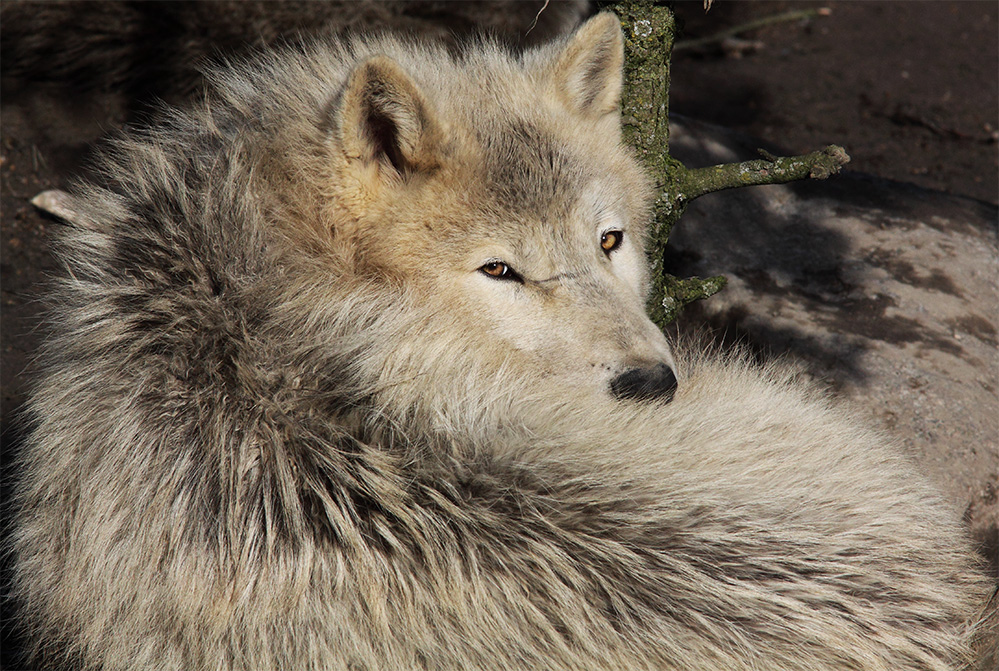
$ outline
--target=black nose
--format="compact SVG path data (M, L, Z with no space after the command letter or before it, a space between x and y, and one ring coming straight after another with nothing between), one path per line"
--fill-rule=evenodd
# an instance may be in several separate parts
M668 402L672 399L677 386L677 381L673 370L665 364L659 364L649 368L637 368L624 372L613 379L610 384L613 395L619 399L630 399L642 401L653 400Z

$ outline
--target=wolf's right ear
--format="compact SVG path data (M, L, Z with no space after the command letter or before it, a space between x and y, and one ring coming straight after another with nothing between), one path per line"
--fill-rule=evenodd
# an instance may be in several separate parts
M584 116L599 117L618 111L623 83L624 45L620 20L613 13L603 12L588 20L571 38L557 58L552 71L556 85L569 107Z
M443 133L433 111L416 84L403 69L392 60L383 56L375 56L359 64L350 76L339 107L339 126L341 143L347 158L393 170L400 175L432 168L439 164Z

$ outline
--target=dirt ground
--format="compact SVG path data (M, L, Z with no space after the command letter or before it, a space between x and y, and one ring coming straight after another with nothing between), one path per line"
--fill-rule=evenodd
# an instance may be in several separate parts
M760 18L790 11L828 7L831 14L802 21L776 23L740 36L759 45L739 58L728 57L719 47L696 51L679 49L672 64L671 110L698 120L720 124L767 140L799 154L833 143L844 146L852 158L849 169L999 204L999 14L999 3L992 1L922 2L854 1L840 2L716 2L706 15L698 2L682 2L676 6L687 38L707 36Z
M810 151L831 143L843 145L852 157L849 169L997 204L999 197L999 4L993 0L949 2L830 1L825 3L761 0L717 1L707 15L699 1L678 3L676 12L685 25L685 38L700 37L788 10L830 7L830 15L776 24L740 35L756 45L738 56L718 46L678 51L673 62L671 108L674 112L748 133L794 153ZM41 190L62 186L82 168L92 144L105 130L119 127L130 113L119 101L97 97L80 101L58 91L14 99L0 91L0 404L3 444L0 467L2 473L17 442L17 413L26 393L25 369L40 339L39 305L40 282L57 268L47 249L50 232L62 224L37 212L28 201ZM999 387L999 370L992 373Z

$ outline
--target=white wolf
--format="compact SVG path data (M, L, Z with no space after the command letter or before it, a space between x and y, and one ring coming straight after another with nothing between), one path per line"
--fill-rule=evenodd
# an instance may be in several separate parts
M317 44L209 75L214 89L203 104L122 138L106 153L101 180L77 188L80 223L60 240L68 275L53 291L52 333L31 405L34 424L23 455L16 522L14 587L36 664L105 669L401 669L946 670L962 665L986 587L956 518L895 450L786 376L736 361L674 352L643 313L646 276L642 249L651 188L619 137L622 37L617 18L603 13L565 41L513 57L487 42L456 55L389 39Z

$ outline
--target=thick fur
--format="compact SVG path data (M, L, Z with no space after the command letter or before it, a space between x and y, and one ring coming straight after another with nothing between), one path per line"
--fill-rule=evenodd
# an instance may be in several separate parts
M987 589L956 517L897 451L787 375L728 357L671 351L642 311L646 281L642 248L651 189L619 137L622 37L614 16L592 18L571 40L513 57L486 43L458 55L388 39L320 44L210 75L213 90L202 106L171 114L151 130L124 136L108 151L99 181L77 187L81 219L58 243L69 272L52 294L52 331L31 405L33 423L19 483L14 590L37 664L107 669L792 669L943 670L960 667ZM668 366L678 373L676 395L640 402L616 399L609 389L623 372ZM624 237L605 253L608 230Z

